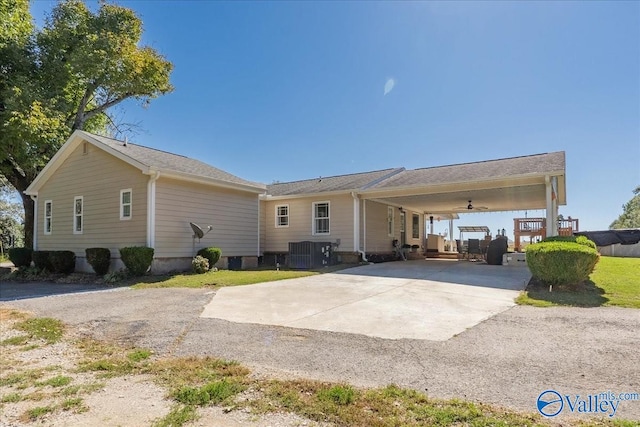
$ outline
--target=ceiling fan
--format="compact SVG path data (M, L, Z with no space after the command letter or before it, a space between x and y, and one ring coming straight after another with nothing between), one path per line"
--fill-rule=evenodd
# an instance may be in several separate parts
M488 207L484 206L474 206L472 202L472 200L468 200L468 205L454 208L457 211L462 211L466 210L471 211L477 211L488 210Z

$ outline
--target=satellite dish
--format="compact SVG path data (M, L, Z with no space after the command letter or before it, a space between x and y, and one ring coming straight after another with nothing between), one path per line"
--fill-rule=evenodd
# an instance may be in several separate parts
M204 233L201 227L198 225L192 222L189 223L194 233L194 236L192 237L200 239L204 236Z
M211 231L213 227L210 224L207 228L207 232L205 233L200 226L192 222L189 223L194 233L192 237L195 239L196 238L200 239Z

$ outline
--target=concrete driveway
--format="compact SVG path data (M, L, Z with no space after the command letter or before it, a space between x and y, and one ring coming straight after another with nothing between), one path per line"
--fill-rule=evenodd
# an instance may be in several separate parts
M248 323L357 334L390 339L420 339L444 341L515 305L514 300L529 280L530 274L526 266L496 266L465 261L419 260L368 265L316 276L238 287L220 288L200 316L240 323Z

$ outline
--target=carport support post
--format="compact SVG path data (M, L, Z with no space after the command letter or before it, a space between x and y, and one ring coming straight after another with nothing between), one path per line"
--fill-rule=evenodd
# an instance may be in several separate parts
M545 176L546 194L546 236L558 236L557 211L557 178L555 177Z

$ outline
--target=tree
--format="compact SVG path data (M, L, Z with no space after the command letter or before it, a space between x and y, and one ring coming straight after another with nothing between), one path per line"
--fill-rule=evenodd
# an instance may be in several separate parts
M633 192L635 195L630 201L623 205L623 213L608 227L611 229L640 228L640 186L637 186Z
M15 197L16 193L9 185L9 184L0 177L0 255L4 254L9 247L18 246L22 245L23 225L24 219L22 206L17 201Z
M0 0L0 120L0 173L21 195L25 217L25 245L32 243L34 202L23 192L74 130L80 129L95 132L103 132L111 121L109 109L128 99L133 99L146 106L155 98L173 90L169 80L173 65L151 47L139 46L142 33L142 22L131 9L103 3L95 14L80 0L65 0L55 6L42 29L32 27L27 0Z

